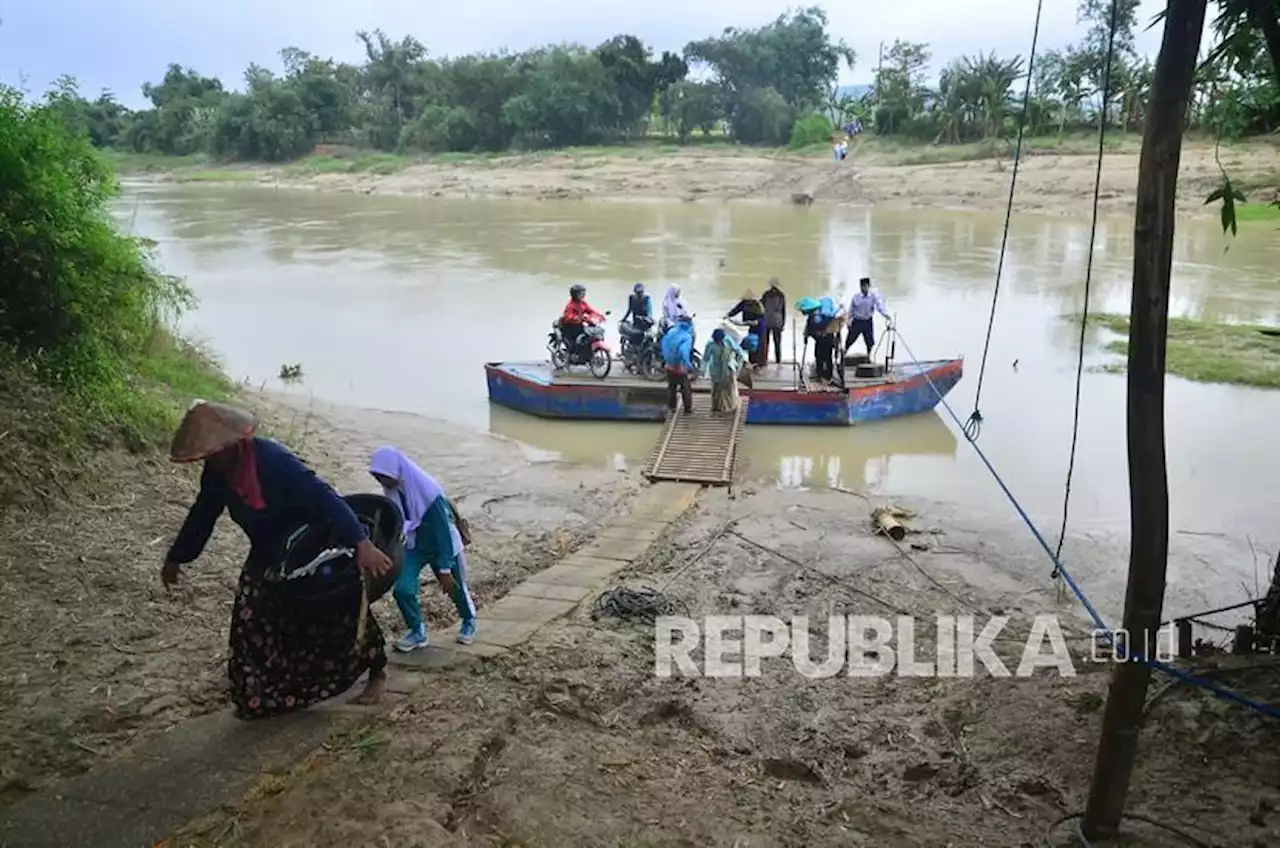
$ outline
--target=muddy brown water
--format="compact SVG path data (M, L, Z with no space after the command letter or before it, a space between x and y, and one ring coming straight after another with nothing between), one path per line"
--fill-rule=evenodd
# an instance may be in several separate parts
M631 285L644 280L658 305L667 283L680 282L703 338L747 287L760 293L768 276L778 275L789 298L849 291L865 273L874 278L910 347L921 359L964 355L967 374L948 399L962 420L973 407L1003 220L991 214L784 206L445 200L235 187L133 185L118 212L139 234L157 239L165 269L188 278L201 302L184 327L210 343L234 377L277 387L281 364L301 363L306 383L292 389L339 403L420 413L519 441L530 456L634 468L651 452L657 424L551 423L488 405L482 363L488 360L544 358L546 332L574 282L586 283L591 304L611 311L611 341ZM1053 543L1058 528L1069 447L1078 330L1061 317L1081 310L1089 230L1087 220L1015 216L983 389L981 446ZM1263 558L1274 558L1280 460L1270 434L1280 417L1280 392L1169 379L1167 410L1171 519L1175 532L1249 537ZM749 428L745 442L745 474L758 485L840 487L984 506L1017 518L959 430L943 410L856 428ZM1213 223L1187 222L1177 235L1173 309L1179 314L1218 320L1280 323L1280 288L1274 284L1280 246L1270 225L1248 225L1229 246ZM1071 510L1075 532L1118 533L1128 528L1124 377L1095 370L1111 358L1090 335ZM1127 312L1132 224L1114 219L1099 227L1090 308ZM1252 585L1252 567L1217 563L1202 556L1206 581Z

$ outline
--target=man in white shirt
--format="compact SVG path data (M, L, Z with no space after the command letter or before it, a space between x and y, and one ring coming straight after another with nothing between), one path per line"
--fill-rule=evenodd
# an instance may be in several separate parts
M868 356L871 355L874 345L874 328L873 315L876 311L885 318L888 327L892 327L891 319L881 295L871 287L871 278L860 278L859 292L854 294L850 305L847 338L845 348L846 352L860 336L864 339Z

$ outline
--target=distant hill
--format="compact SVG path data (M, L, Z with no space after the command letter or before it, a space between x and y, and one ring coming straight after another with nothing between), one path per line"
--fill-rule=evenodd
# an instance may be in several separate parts
M839 94L851 97L856 99L861 97L871 90L872 86L868 84L854 84L839 86Z

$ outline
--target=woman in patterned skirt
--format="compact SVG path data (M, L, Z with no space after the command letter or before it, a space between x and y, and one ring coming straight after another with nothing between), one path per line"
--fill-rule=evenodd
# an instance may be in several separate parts
M224 509L250 539L251 549L240 576L231 622L229 670L232 700L240 718L260 718L299 710L346 691L367 671L370 677L356 703L376 703L382 696L386 681L384 640L371 611L366 609L362 632L358 604L348 609L299 609L285 602L265 582L264 573L272 557L279 557L286 535L304 523L329 524L342 545L355 548L357 568L367 576L383 575L393 567L387 556L374 545L349 505L296 456L277 442L254 436L257 422L251 414L222 404L198 402L188 412L174 437L170 457L177 463L204 461L199 494L167 555L161 576L166 586L176 584L182 567L198 558Z

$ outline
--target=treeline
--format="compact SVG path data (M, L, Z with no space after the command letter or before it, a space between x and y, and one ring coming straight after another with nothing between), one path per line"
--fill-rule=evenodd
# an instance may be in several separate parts
M255 65L246 70L244 93L229 91L220 80L171 64L161 82L142 87L152 108L130 112L107 92L93 102L82 99L68 78L50 95L98 146L179 155L202 152L228 158L277 161L304 155L320 142L400 152L491 151L597 144L635 138L648 132L655 112L680 138L725 123L732 137L746 144L786 143L796 120L820 108L835 82L842 62L853 63L853 51L830 37L822 9L797 10L757 29L727 30L720 36L688 44L682 56L668 52L657 56L635 36L619 35L595 47L551 46L519 53L476 54L444 59L429 58L426 47L410 35L396 42L380 31L358 33L366 52L362 65L340 63L293 48L282 50L283 74ZM690 64L703 64L713 71L714 82L688 80Z
M733 29L658 56L634 35L619 35L595 47L551 46L520 53L492 53L434 60L413 36L394 41L380 31L358 33L366 51L363 65L340 63L292 47L281 51L283 74L253 64L245 73L244 93L229 91L220 81L174 63L160 82L142 87L152 108L130 111L106 92L93 102L80 97L73 80L62 79L48 100L98 146L175 155L203 152L227 159L282 161L305 155L320 142L402 153L534 149L627 141L657 133L688 142L695 133L724 133L736 143L801 147L829 141L833 130L858 122L866 131L939 144L1009 137L1015 132L1027 70L1025 58L984 53L956 58L944 67L935 86L925 84L932 58L927 44L896 40L876 61L871 89L855 98L835 85L842 65L855 66L855 51L830 35L824 11L811 7L786 14L757 29ZM1259 32L1252 27L1220 28L1220 45L1201 69L1192 121L1231 139L1280 127L1280 93ZM1027 119L1033 135L1096 126L1106 76L1111 0L1080 0L1079 17L1088 27L1080 43L1036 57ZM1120 129L1140 128L1152 74L1151 63L1133 49L1138 0L1118 0L1107 121Z
M907 136L920 141L954 143L1015 135L1026 83L1027 63L1022 56L1006 57L983 53L957 58L942 68L936 88L924 84L932 57L927 44L896 40L885 52L876 73L874 89L859 102L840 104L842 110L858 115L879 134ZM1062 134L1070 129L1097 129L1104 90L1108 91L1107 125L1134 132L1142 127L1153 71L1152 61L1136 52L1133 40L1140 0L1117 0L1114 42L1110 38L1112 0L1079 0L1078 17L1088 27L1082 39L1064 49L1044 52L1035 57L1027 113L1027 132L1032 135ZM1198 72L1190 116L1190 127L1209 129L1230 140L1280 129L1280 90L1261 30L1238 21L1240 10L1226 10L1215 23L1216 47L1206 54ZM1109 41L1112 45L1109 86L1107 80Z

